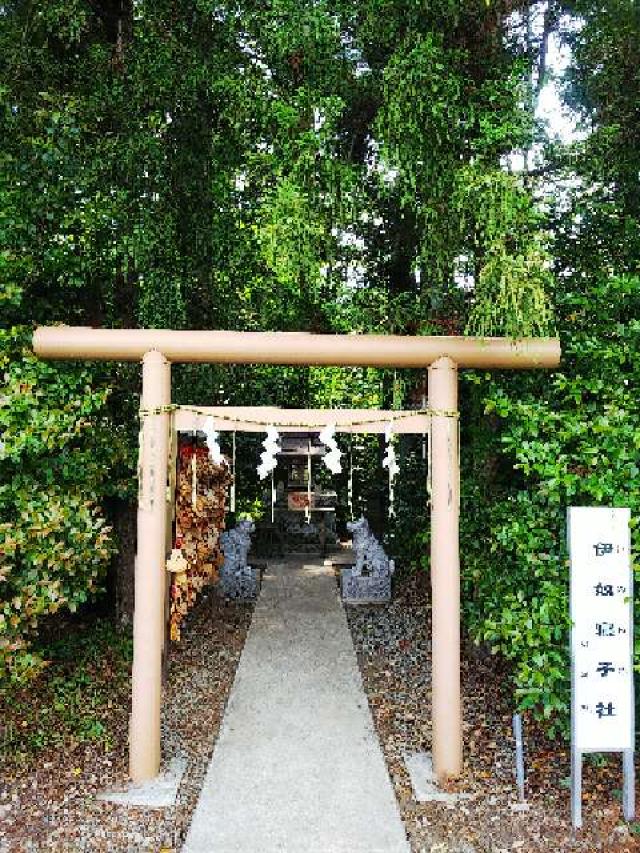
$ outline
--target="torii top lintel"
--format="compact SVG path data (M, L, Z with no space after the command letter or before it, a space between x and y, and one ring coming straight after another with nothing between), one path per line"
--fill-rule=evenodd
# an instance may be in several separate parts
M34 350L41 358L129 361L140 361L146 352L158 350L171 362L244 363L293 365L355 366L416 368L428 366L443 356L449 358L461 368L550 368L559 366L561 352L558 338L535 338L521 339L444 336L346 335L315 334L303 332L265 332L203 331L156 329L100 329L85 327L47 326L36 329L33 339Z

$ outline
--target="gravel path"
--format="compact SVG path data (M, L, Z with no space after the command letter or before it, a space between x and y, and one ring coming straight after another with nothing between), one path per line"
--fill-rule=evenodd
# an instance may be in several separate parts
M0 851L64 851L70 853L89 851L130 852L180 850L217 736L225 706L251 618L252 607L223 603L213 591L207 591L187 622L181 642L173 645L163 709L163 754L168 757L179 754L187 758L187 769L179 790L176 806L163 810L124 807L95 799L99 792L125 784L127 763L126 747L129 703L129 694L115 696L112 720L113 748L100 754L95 746L73 745L63 752L43 754L37 767L13 773L0 784Z
M506 671L494 657L480 654L474 647L464 649L463 675L465 759L464 777L450 789L471 794L471 798L454 804L416 803L402 755L407 752L431 751L430 692L430 611L424 578L402 583L392 604L375 607L347 607L347 614L368 699L414 853L490 853L560 851L627 853L640 850L640 836L632 834L622 820L620 804L612 792L621 786L619 761L606 768L585 767L584 829L575 837L571 833L567 779L569 775L569 754L564 744L550 744L526 722L529 811L521 813L512 811L516 802L511 727L512 704Z
M406 836L363 691L351 639L330 567L324 566L320 557L270 561L233 687L219 739L185 845L193 853L409 853Z

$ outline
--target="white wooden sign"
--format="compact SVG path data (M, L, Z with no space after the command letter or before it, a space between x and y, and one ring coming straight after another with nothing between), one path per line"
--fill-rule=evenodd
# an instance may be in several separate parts
M630 555L630 510L600 507L571 507L568 511L568 531L570 562L570 582L572 681L572 746L574 783L579 775L576 768L583 752L603 752L618 751L633 756L634 740L633 626L633 580ZM574 785L574 824L579 819L579 785Z

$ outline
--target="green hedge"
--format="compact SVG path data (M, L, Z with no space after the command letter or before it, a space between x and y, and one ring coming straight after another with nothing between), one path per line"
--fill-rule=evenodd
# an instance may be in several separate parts
M640 278L630 276L601 278L587 290L566 291L558 300L563 356L561 369L550 374L469 375L473 401L488 416L476 422L472 455L467 455L463 472L462 559L467 626L476 642L484 642L514 663L516 698L521 709L531 708L535 714L567 727L570 681L569 658L568 562L565 522L568 505L622 506L631 507L633 552L640 546L640 402L636 393L640 385ZM636 633L636 654L640 654L640 635Z
M113 549L113 541L99 503L109 476L108 461L118 456L118 435L107 428L104 410L107 393L88 368L39 362L29 349L29 330L0 330L0 371L5 375L0 403L0 641L0 677L23 682L44 664L40 655L30 650L30 642L42 618L63 608L74 611L100 589Z

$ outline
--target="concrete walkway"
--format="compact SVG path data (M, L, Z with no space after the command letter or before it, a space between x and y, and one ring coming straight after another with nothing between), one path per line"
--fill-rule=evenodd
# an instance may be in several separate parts
M298 560L269 565L225 714L222 728L183 850L189 853L375 853L408 853L409 847L361 682L350 635L331 568Z

